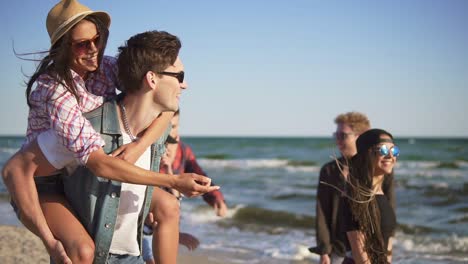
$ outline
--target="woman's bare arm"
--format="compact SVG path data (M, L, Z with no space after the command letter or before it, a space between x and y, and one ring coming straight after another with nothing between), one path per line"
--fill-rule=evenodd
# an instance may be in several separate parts
M392 263L392 257L393 241L393 237L390 237L388 243L387 251L388 250L389 252L389 256L388 254L387 259L388 263Z
M367 254L364 249L364 235L359 231L351 231L346 233L351 246L353 258L356 264L371 264L370 260Z
M111 156L117 157L126 161L132 164L134 164L138 159L145 151L152 144L164 133L168 126L175 112L162 112L152 123L144 132L142 136L136 141L122 146L112 152Z

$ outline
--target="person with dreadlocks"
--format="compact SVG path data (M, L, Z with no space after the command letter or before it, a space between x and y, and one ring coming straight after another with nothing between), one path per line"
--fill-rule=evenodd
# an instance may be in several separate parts
M388 197L383 191L382 187L385 177L393 177L393 169L400 151L398 147L394 144L393 137L389 132L379 129L371 129L359 136L356 142L357 154L351 158L347 186L347 192L343 206L344 227L349 243L347 247L347 258L344 263L391 263L392 251L392 239L396 225L396 215Z

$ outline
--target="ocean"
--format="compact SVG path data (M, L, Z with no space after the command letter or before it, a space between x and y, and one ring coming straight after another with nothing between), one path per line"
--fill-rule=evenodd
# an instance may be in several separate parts
M184 137L184 141L192 146L200 164L216 184L220 186L230 210L226 218L217 218L212 209L199 198L184 199L182 203L181 232L191 233L201 241L200 248L225 252L225 256L233 256L229 263L315 263L319 256L309 253L307 248L315 245L315 232L314 228L316 191L320 167L338 153L331 138L260 138ZM394 242L393 263L468 263L468 139L424 138L396 138L401 154L395 169L398 227ZM0 168L19 147L24 137L0 137ZM6 189L0 178L0 196L6 197ZM0 218L0 224L4 224L6 217Z

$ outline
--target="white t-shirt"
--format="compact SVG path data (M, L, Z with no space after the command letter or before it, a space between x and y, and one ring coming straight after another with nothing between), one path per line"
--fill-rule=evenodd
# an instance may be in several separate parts
M134 184L122 183L121 190L120 201L118 211L110 252L114 254L126 254L139 256L140 254L137 238L138 217L142 209L147 186ZM61 169L65 167L70 171L74 170L78 164L72 153L60 143L58 137L52 129L50 129L40 134L37 138L38 144L47 160L57 169ZM135 165L148 170L150 169L151 155L151 148L147 148L141 157L137 161ZM122 132L123 140L124 144L132 142L130 138L126 133Z
M122 183L120 202L113 237L110 249L110 253L117 254L127 254L135 256L139 256L140 252L137 239L138 225L138 218L143 206L145 194L147 186L127 183ZM151 148L147 148L141 157L136 161L135 165L147 170L150 170L151 152ZM130 136L122 132L124 145L131 142Z

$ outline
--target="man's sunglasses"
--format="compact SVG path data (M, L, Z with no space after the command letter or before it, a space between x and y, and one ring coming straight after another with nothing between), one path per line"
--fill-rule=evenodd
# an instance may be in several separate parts
M353 133L349 133L339 132L335 132L334 134L333 132L333 137L338 140L346 140L349 136L355 134Z
M176 72L178 73L174 72L168 72L162 71L164 72L158 72L158 74L170 76L175 77L177 79L179 83L183 83L184 79L184 71Z
M94 38L83 40L81 40L74 42L71 43L72 48L75 53L80 54L84 54L88 52L88 51L92 49L92 43L98 50L100 47L100 35L98 34L93 37Z
M394 145L393 147L389 148L388 149L387 145L381 145L380 147L376 148L376 149L381 156L388 156L391 152L392 156L397 157L400 155L400 150L398 146Z

